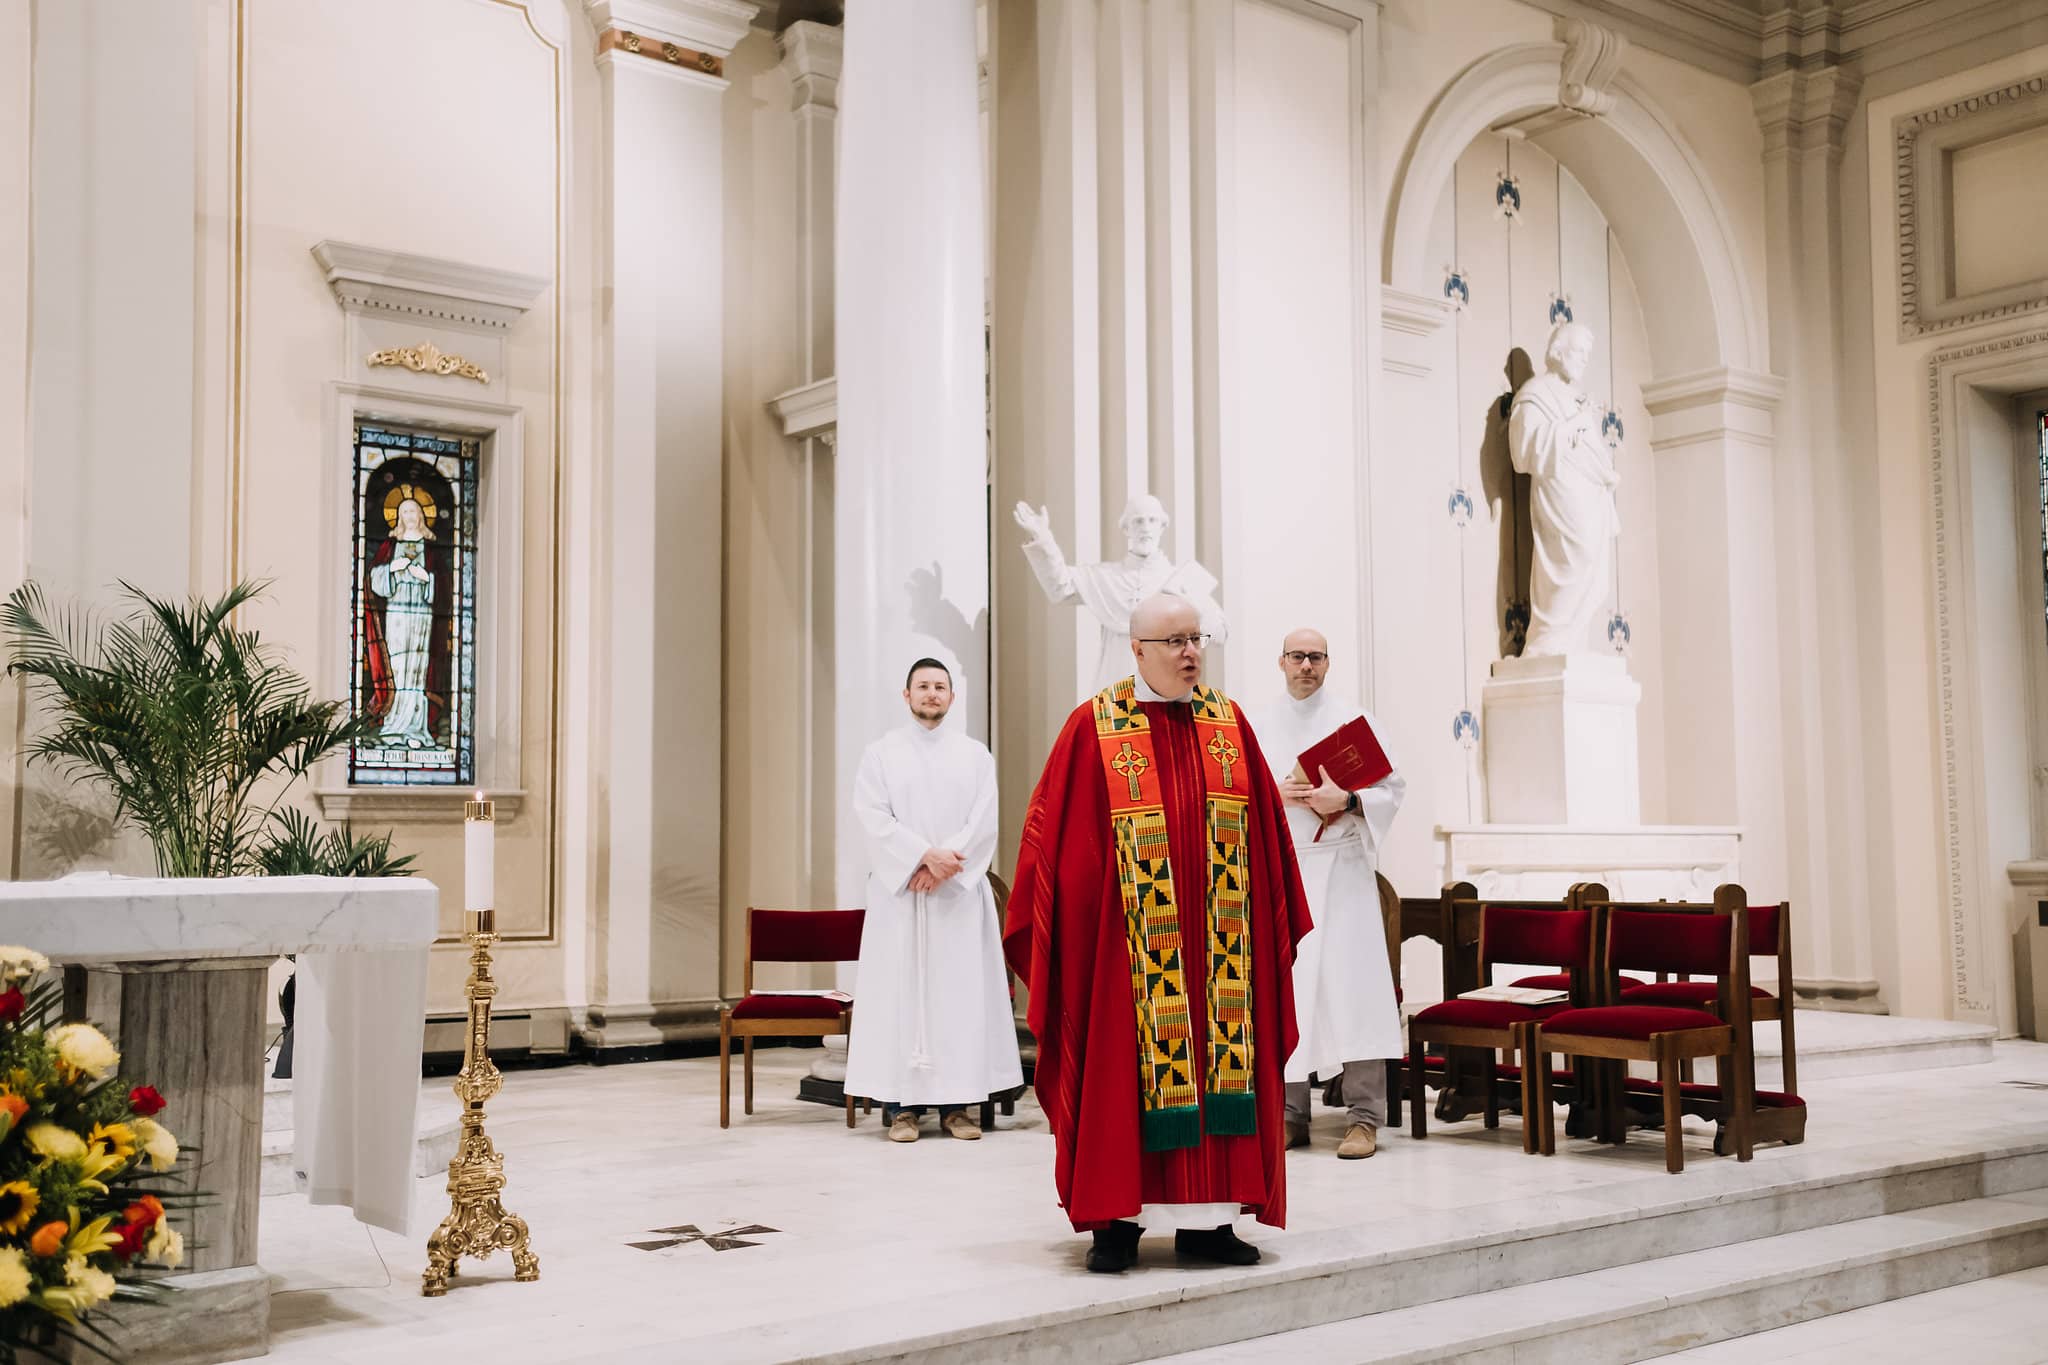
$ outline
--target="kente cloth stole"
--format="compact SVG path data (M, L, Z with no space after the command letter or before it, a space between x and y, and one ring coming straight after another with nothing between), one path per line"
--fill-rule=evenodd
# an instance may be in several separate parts
M1248 808L1249 779L1234 710L1220 691L1197 687L1191 702L1205 779L1208 858L1205 977L1209 1046L1199 1079L1192 1056L1192 1029L1174 873L1170 865L1166 819L1152 735L1129 676L1100 693L1092 703L1107 789L1129 956L1140 1057L1142 1146L1151 1151L1196 1146L1204 1133L1245 1136L1255 1131L1250 970Z

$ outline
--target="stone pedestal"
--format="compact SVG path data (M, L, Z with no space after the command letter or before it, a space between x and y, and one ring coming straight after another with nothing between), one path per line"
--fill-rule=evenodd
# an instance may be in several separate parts
M1482 690L1482 722L1488 819L1491 824L1626 828L1641 822L1636 711L1641 692L1620 656L1588 653L1498 660Z
M1618 900L1710 900L1715 886L1740 880L1741 831L1732 827L1684 826L1572 827L1522 825L1440 826L1437 833L1444 842L1446 884L1469 880L1483 897L1558 899L1577 881L1598 881Z

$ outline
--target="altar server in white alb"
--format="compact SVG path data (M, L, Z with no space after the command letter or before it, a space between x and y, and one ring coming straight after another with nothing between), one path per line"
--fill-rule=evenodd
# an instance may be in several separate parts
M997 842L997 776L989 749L944 722L955 698L950 671L938 660L923 657L909 669L903 696L910 713L905 723L867 746L854 780L854 811L865 838L870 870L845 1085L849 1094L882 1102L889 1140L915 1142L924 1109L937 1106L942 1131L957 1139L979 1139L982 1133L971 1111L993 1093L1021 1086L1022 1078L996 908L987 875Z
M1340 1074L1348 1124L1337 1155L1348 1160L1372 1156L1386 1112L1386 1060L1403 1055L1403 1038L1376 883L1378 857L1403 797L1406 783L1397 771L1362 791L1348 791L1314 772L1301 781L1293 775L1298 756L1361 715L1385 745L1377 720L1324 687L1330 665L1327 638L1313 629L1301 629L1287 635L1279 658L1288 696L1254 713L1255 727L1284 799L1302 881L1315 927L1301 944L1292 970L1299 1040L1285 1067L1287 1145L1306 1146L1309 1140L1309 1079L1313 1073L1325 1082Z

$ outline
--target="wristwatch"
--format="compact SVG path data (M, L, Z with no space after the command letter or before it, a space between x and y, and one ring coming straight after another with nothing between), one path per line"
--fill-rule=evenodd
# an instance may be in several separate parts
M1348 815L1361 813L1362 803L1357 791L1348 792L1347 803L1344 813Z

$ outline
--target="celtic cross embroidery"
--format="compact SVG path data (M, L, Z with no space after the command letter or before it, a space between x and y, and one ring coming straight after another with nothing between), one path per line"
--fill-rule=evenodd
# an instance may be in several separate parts
M1144 754L1134 749L1129 741L1125 741L1120 750L1111 760L1113 768L1128 781L1130 800L1134 802L1142 799L1140 779L1149 768L1150 762Z
M1228 739L1224 734L1219 732L1212 739L1207 747L1207 752L1217 761L1221 768L1223 788L1229 789L1233 788L1232 769L1240 757L1240 752Z

